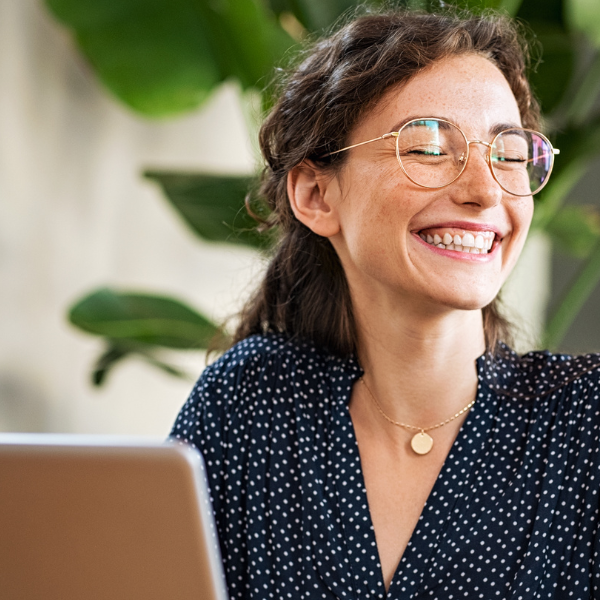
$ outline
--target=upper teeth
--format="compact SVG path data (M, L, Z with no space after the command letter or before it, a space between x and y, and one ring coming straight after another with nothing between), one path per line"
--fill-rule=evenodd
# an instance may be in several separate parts
M432 234L421 233L419 234L422 239L428 243L444 249L459 251L470 253L487 253L492 247L495 235L492 231L485 231L483 232L463 232L462 235L445 232L441 235L442 232Z

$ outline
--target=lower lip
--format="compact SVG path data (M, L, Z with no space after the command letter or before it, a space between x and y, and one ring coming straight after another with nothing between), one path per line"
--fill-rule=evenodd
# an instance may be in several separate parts
M417 233L413 234L417 241L425 246L430 250L442 256L444 256L458 260L478 262L480 263L492 261L501 243L494 243L491 250L486 254L474 254L458 251L443 249L428 243L422 239Z

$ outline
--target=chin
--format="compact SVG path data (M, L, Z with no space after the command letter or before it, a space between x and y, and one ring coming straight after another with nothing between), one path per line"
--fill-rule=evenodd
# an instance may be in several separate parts
M443 298L436 299L441 302L444 306L458 310L471 311L476 310L480 310L491 303L496 297L499 291L495 289L493 291L487 290L476 291L472 290L470 294L462 294L458 293L451 296L446 294Z

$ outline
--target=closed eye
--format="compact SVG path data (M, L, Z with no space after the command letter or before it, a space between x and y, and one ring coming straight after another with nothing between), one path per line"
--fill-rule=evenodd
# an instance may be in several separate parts
M442 148L436 147L430 147L428 148L414 148L403 150L400 154L405 156L409 155L422 156L442 156L446 154Z
M495 156L497 157L494 157L496 161L501 162L523 163L529 162L524 158L500 156Z

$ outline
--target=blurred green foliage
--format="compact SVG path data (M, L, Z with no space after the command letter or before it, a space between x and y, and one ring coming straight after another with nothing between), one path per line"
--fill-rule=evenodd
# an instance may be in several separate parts
M71 28L79 46L103 82L116 96L135 110L149 117L166 116L197 108L223 80L234 79L244 88L261 87L271 72L273 65L295 41L278 23L275 14L257 0L216 0L211 2L195 0L47 0L47 4L58 19Z
M351 0L97 0L45 0L50 9L72 32L76 42L108 90L133 110L146 117L165 117L198 108L223 81L235 80L243 90L252 89L263 95L263 106L270 106L265 90L275 65L294 56L304 36L326 31L339 17L360 3ZM584 259L580 271L548 322L544 343L554 349L600 278L600 214L597 206L564 206L565 199L595 157L600 156L600 112L597 108L600 89L600 2L596 0L458 0L453 4L476 11L490 8L504 11L522 21L531 33L533 49L543 47L542 58L531 66L530 78L543 109L546 132L560 152L551 181L538 197L533 228L545 231L563 249ZM126 356L136 354L175 375L180 372L157 357L162 347L193 349L206 346L212 335L221 333L207 318L176 300L148 294L133 294L104 289L94 292L77 302L70 311L71 322L84 331L103 337L108 345L94 369L93 381L101 384L111 367ZM178 214L199 237L214 242L237 243L263 249L271 244L274 238L258 233L244 209L244 196L256 183L256 177L223 177L208 173L147 172L146 176L157 182ZM398 0L397 5L424 10L438 10L442 0ZM377 6L380 0L360 4Z
M239 176L220 176L198 173L178 173L147 171L144 175L159 184L178 213L195 234L208 241L223 242L246 245L260 249L267 249L273 242L273 232L261 233L256 229L257 222L246 210L245 199L250 190L256 185L256 178Z
M93 382L99 386L113 365L127 356L134 354L173 375L184 375L178 369L161 361L155 354L156 347L176 349L204 349L216 336L223 335L219 329L205 317L183 303L172 298L142 294L117 292L106 287L93 292L77 302L71 309L69 315L70 322L85 332L101 336L105 339L107 348L99 358L93 371Z

